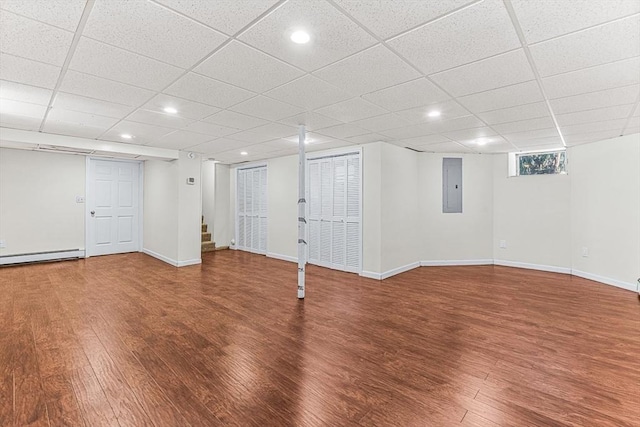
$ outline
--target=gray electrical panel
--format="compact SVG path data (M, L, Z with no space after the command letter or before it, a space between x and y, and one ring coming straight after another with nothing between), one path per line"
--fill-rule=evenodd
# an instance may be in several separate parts
M462 158L443 158L443 213L462 213Z

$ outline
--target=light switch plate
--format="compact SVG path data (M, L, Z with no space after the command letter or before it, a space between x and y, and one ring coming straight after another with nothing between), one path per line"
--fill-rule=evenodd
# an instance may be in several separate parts
M505 249L507 248L507 244L506 240L500 240L499 245L499 246L501 249Z

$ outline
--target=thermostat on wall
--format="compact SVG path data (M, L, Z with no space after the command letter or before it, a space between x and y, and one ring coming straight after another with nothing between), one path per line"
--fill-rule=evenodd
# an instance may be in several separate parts
M191 177L188 177L186 181L188 185L194 185L195 183L195 178Z

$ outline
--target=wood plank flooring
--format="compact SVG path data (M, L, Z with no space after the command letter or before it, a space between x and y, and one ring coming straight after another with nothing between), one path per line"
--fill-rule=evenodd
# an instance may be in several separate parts
M419 268L381 282L311 266L308 271L306 301L296 300L296 265L234 250L204 254L203 265L177 269L140 253L0 269L0 426L483 426L640 426L640 303L634 293L570 276L493 266Z

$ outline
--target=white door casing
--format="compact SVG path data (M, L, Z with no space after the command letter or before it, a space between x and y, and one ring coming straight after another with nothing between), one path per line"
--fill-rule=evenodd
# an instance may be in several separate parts
M139 176L140 162L135 162L93 159L88 160L88 170L86 206L88 211L87 220L87 256L132 252L140 250L139 220L140 216L140 187Z

